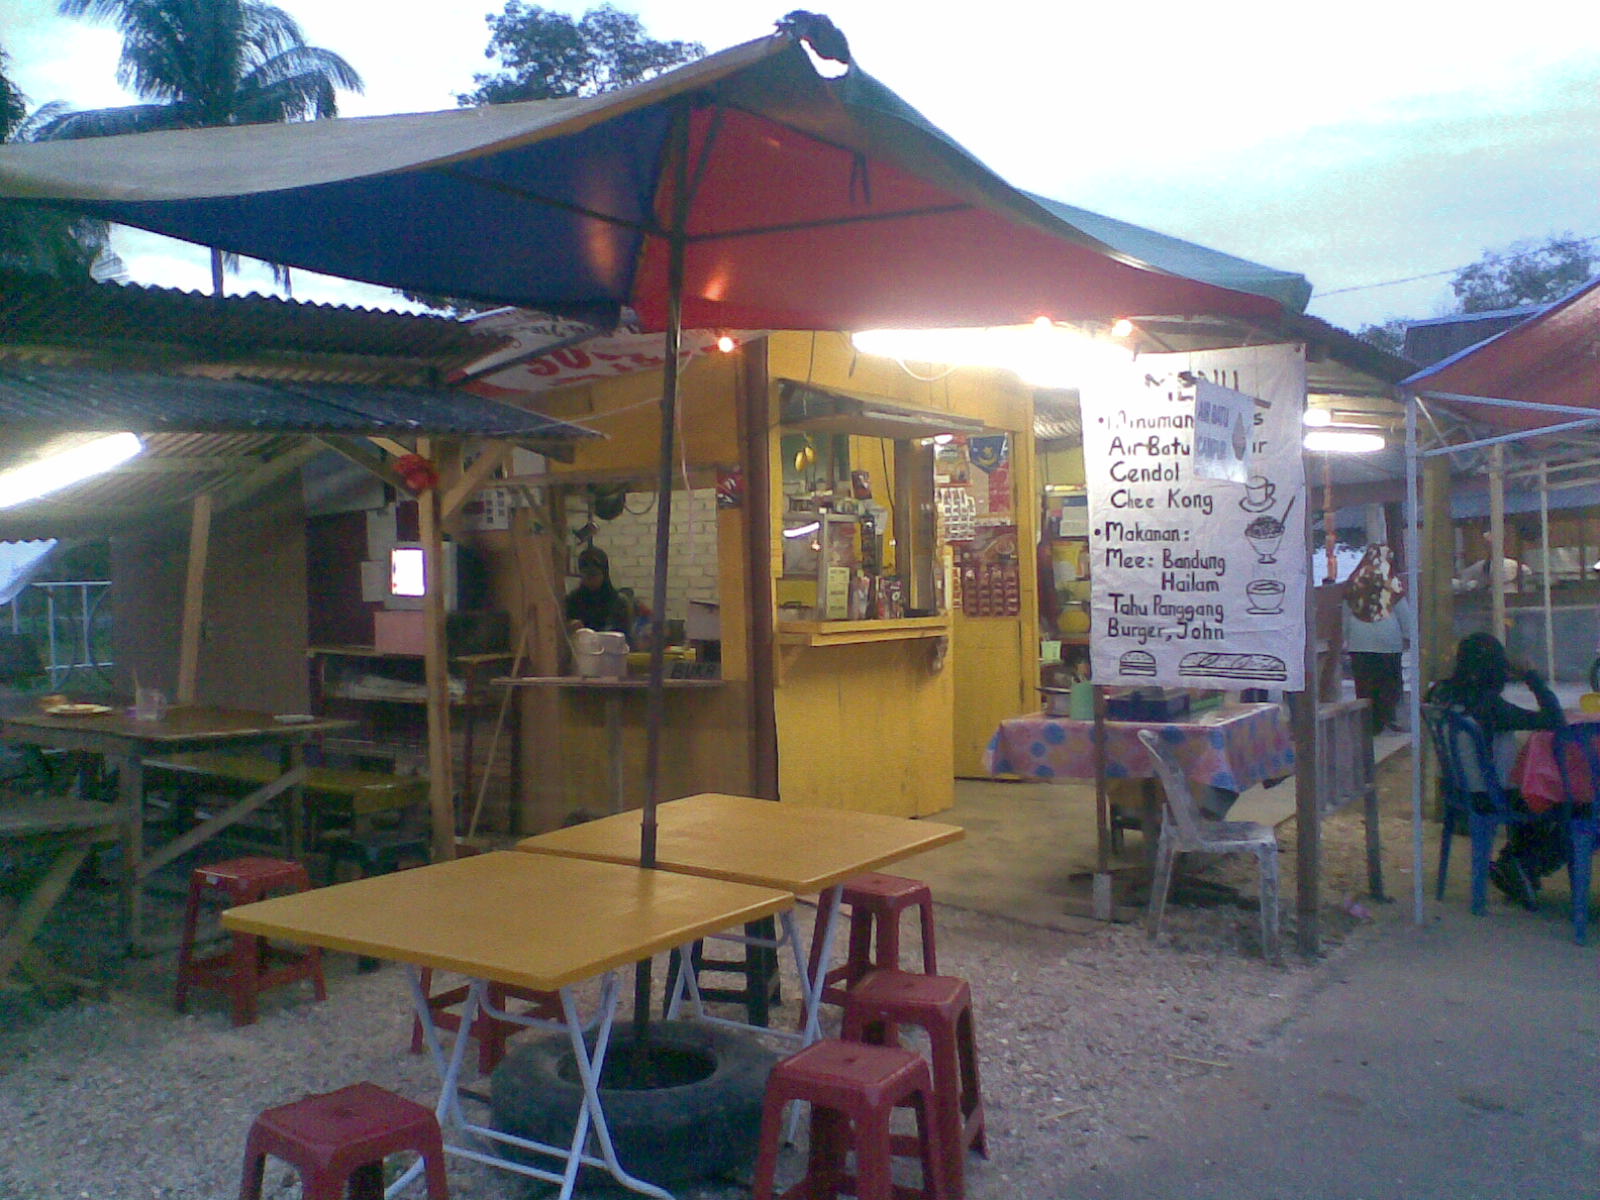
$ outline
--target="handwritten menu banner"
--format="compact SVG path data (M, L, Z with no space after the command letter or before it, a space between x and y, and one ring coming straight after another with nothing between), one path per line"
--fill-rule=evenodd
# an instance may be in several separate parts
M1192 353L1142 356L1125 370L1083 387L1082 400L1092 563L1092 672L1096 683L1235 689L1257 687L1304 690L1305 600L1309 563L1303 523L1305 486L1301 445L1306 373L1302 346L1273 345ZM1253 422L1242 458L1251 466L1245 482L1198 477L1195 469L1196 394L1203 382L1249 396Z

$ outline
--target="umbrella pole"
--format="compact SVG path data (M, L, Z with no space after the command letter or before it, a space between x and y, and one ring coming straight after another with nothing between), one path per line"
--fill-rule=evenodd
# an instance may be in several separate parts
M669 293L661 406L660 445L649 670L647 690L645 792L641 828L640 865L648 870L656 866L657 821L656 808L659 799L661 743L664 712L664 657L666 629L667 574L670 554L670 525L674 475L678 383L685 245L682 235L674 234L669 243L668 285ZM637 964L635 974L634 1023L636 1039L643 1040L648 1030L651 982L651 961L645 958ZM693 969L686 961L680 969Z

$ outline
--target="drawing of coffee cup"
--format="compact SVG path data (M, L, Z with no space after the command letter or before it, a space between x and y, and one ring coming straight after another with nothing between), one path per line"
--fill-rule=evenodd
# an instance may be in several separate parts
M1239 505L1248 511L1259 512L1269 508L1274 502L1276 487L1274 482L1260 475L1253 475L1246 484L1244 498Z
M1245 537L1256 551L1259 563L1272 564L1276 562L1275 554L1285 533L1284 522L1270 515L1264 514L1254 519L1245 529Z
M1254 580L1246 586L1247 599L1247 611L1254 614L1274 614L1282 611L1285 594L1285 585L1281 580Z

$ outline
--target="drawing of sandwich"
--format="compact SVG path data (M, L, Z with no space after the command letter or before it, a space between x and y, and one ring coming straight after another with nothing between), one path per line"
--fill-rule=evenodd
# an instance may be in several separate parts
M1196 652L1185 655L1179 665L1179 676L1203 676L1256 681L1282 681L1287 679L1286 665L1282 659L1272 655L1231 652Z
M1157 667L1155 658L1151 653L1141 650L1130 650L1121 655L1119 662L1119 672L1123 675L1155 676Z

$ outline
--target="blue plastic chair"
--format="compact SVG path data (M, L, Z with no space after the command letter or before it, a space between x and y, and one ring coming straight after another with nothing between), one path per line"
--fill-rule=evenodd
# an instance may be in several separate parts
M1572 895L1571 917L1576 941L1582 945L1586 940L1593 858L1600 843L1600 736L1600 722L1578 722L1556 730L1552 748L1561 774L1566 804L1566 833L1569 879ZM1587 768L1587 779L1575 781L1569 775L1569 761L1575 753L1583 755Z
M1489 740L1477 721L1463 713L1441 705L1428 704L1421 707L1441 774L1444 817L1435 898L1443 899L1452 840L1459 825L1465 821L1471 844L1470 911L1482 916L1487 906L1487 881L1497 831L1503 826L1526 823L1527 815L1514 811L1498 777ZM1483 788L1471 790L1465 765L1469 754Z

